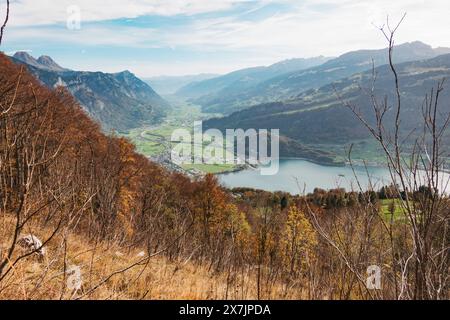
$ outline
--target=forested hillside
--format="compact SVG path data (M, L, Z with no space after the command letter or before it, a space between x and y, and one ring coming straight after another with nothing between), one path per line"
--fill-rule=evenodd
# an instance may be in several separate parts
M370 133L344 104L351 101L372 125L376 120L373 110L371 95L377 96L380 104L386 96L392 102L395 93L394 78L388 65L384 65L375 69L375 77L371 70L342 79L317 89L310 90L300 94L288 101L259 105L243 111L237 112L227 117L209 120L205 125L209 127L220 128L252 128L256 127L273 128L280 128L281 134L301 143L306 144L328 144L341 145L368 138ZM430 96L432 88L436 86L437 82L450 76L450 55L443 55L432 59L404 63L397 66L400 79L401 93L405 106L401 113L402 123L401 133L403 137L410 135L420 124L422 120L418 115L422 114L424 99L426 95ZM392 128L395 121L395 110L391 106L387 112L383 123L388 128ZM440 93L444 102L450 100L450 93L447 89ZM450 105L443 103L443 112L449 111ZM414 140L414 135L409 137L410 141Z
M282 289L281 278L270 268L285 268L281 247L288 244L289 233L282 231L289 226L284 222L288 215L304 216L295 205L287 212L288 199L270 194L259 197L257 206L236 202L232 194L221 188L212 175L194 182L182 175L170 173L135 152L133 146L124 139L105 135L63 87L52 90L45 87L30 75L25 67L13 64L6 55L0 55L0 93L1 97L0 130L0 221L0 298L92 299L97 298L152 298L150 283L170 283L174 277L162 272L155 281L149 271L159 267L186 273L192 263L205 272L194 273L191 285L196 282L206 282L205 287L218 291L209 293L200 293L194 288L179 288L176 297L255 298L301 297L306 294L303 289L292 291ZM68 264L79 267L84 285L75 289L66 286L66 272ZM40 239L40 243L28 252L20 243L28 234ZM318 243L312 231L311 238L297 245L309 251ZM153 289L160 298L175 297L160 287ZM288 268L302 274L303 266L297 263ZM20 292L14 288L21 284L26 274L27 280ZM310 223L303 218L300 222L307 227ZM260 270L255 274L255 262Z

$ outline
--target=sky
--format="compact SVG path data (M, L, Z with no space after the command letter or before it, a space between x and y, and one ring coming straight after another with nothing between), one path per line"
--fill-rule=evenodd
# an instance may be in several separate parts
M397 44L419 40L436 47L443 46L450 47L450 1L444 0L205 0L12 0L10 20L1 50L10 54L16 51L26 51L34 56L49 55L62 66L76 70L115 72L129 70L141 77L211 73L221 74L242 68L270 64L286 59L320 56L338 56L351 50L382 48L386 46L385 40L377 28L385 23L388 15L392 25L406 12L407 16L398 33ZM5 13L5 0L1 0L0 21Z

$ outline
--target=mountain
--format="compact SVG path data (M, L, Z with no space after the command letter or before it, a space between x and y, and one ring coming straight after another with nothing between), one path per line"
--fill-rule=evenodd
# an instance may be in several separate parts
M58 72L71 71L68 69L63 68L56 63L51 57L47 56L42 56L37 59L37 60L29 54L26 52L16 52L13 57L15 59L25 63L25 64L41 69Z
M443 47L439 47L434 49L436 53L440 54L438 55L442 55L449 54L450 52L450 48Z
M239 70L219 77L187 85L176 92L177 96L193 99L204 106L208 100L213 100L216 95L220 95L224 92L230 93L239 92L247 88L252 87L263 81L291 71L305 69L314 66L322 64L330 58L320 57L305 59L291 59L280 62L267 67L256 67Z
M220 76L215 74L201 74L197 75L175 76L163 76L147 78L142 79L153 88L158 94L163 95L170 95L175 94L178 90L187 85L196 82L198 82L214 78Z
M266 80L261 82L256 85L237 91L233 91L225 89L213 95L205 96L196 99L192 102L202 105L204 112L221 113L230 114L235 111L257 104L287 100L307 90L320 87L332 82L372 68L372 63L376 66L384 65L388 63L388 58L387 49L379 50L363 50L346 53L321 65L303 70L286 73ZM395 63L400 63L418 60L430 59L445 53L450 53L450 48L440 48L434 49L430 46L421 42L404 43L394 48L394 57Z
M374 117L370 97L361 88L371 89L372 81L372 71L366 71L340 80L317 89L312 89L302 93L288 101L269 103L255 106L223 118L212 119L204 123L204 128L217 128L222 130L236 128L248 129L253 128L280 129L280 134L299 143L312 147L320 145L342 145L369 138L369 132L343 104L337 96L336 91L347 101L351 101L370 122L374 124ZM439 80L450 77L450 53L432 59L401 63L397 65L403 102L401 135L412 139L415 135L408 135L421 124L422 105L426 94L430 92L431 88L436 86ZM394 80L388 64L375 69L377 76L375 95L382 99L386 96L393 104L394 92ZM441 96L441 114L450 113L450 105L446 102L450 100L450 92L447 85ZM392 128L396 116L392 107L386 115L384 124L387 129ZM288 156L282 152L282 156Z
M47 86L51 88L59 86L63 86L67 88L91 117L99 122L105 130L125 130L159 122L165 115L169 104L163 99L147 84L128 71L112 74L96 72L73 71L61 67L49 57L43 56L36 60L27 53L19 52L12 57L13 61L26 65L32 74Z
M13 58L26 64L37 68L46 68L46 67L40 64L36 59L26 52L16 52L13 57Z
M63 68L56 63L51 57L45 55L38 58L37 61L41 67L42 66L45 69L52 71L60 72L71 71L68 69Z

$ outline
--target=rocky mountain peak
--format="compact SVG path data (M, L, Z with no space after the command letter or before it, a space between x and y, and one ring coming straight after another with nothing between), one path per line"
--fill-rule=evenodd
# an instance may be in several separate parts
M60 72L69 71L69 69L66 69L57 64L51 57L43 55L36 60L35 58L28 53L23 51L19 51L14 54L13 58L33 67L49 71Z
M37 59L37 62L42 66L50 70L55 71L63 72L64 71L68 71L68 69L66 69L57 64L51 57L44 55Z

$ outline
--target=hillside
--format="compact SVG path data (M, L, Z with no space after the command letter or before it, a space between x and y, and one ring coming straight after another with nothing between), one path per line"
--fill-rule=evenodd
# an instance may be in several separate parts
M170 172L137 153L131 142L113 135L107 136L87 115L68 91L61 87L50 89L4 55L0 56L0 299L187 299L254 299L263 300L286 299L397 299L394 266L410 257L414 239L410 223L404 223L408 217L423 217L423 208L436 214L429 232L433 239L432 252L442 256L442 265L430 264L427 273L446 274L445 242L448 223L448 198L446 194L430 197L430 185L405 191L415 209L412 214L401 198L386 199L400 193L395 185L376 191L315 190L312 194L294 196L280 192L272 193L249 189L227 190L211 175L192 180L183 175ZM430 61L401 65L402 74L415 74L409 78L402 77L402 83L417 87L417 81L429 81L449 70L449 55ZM349 262L355 271L359 265L365 266L357 273L361 278L366 276L366 266L375 262L386 267L387 273L378 297L362 289L359 282L349 281ZM418 281L414 274L415 265L411 265L406 271L408 291L413 292ZM448 299L448 290L429 293L425 291L418 296ZM447 288L439 278L431 286ZM399 257L382 254L397 250ZM342 257L339 248L347 248L349 252ZM343 82L339 89L347 89L351 83ZM368 248L364 255L359 254L362 247Z
M135 152L134 146L125 139L106 135L100 129L83 111L64 88L50 89L4 55L0 53L0 177L0 299L67 299L71 300L122 299L254 299L260 296L299 298L304 294L301 290L285 292L279 279L261 294L261 286L256 284L253 269L260 217L248 206L238 206L229 191L223 189L212 175L192 181L188 177L168 171ZM27 237L32 237L31 244L26 242Z
M190 84L202 81L211 79L220 76L216 74L199 74L197 75L175 76L162 76L146 78L143 79L146 83L150 85L158 94L163 95L172 95L182 88Z
M307 90L321 87L327 84L352 75L372 68L372 61L375 66L381 66L387 64L387 49L380 50L363 50L346 53L339 57L326 62L318 66L299 71L295 71L287 73L262 81L254 86L244 87L240 90L236 92L231 90L224 89L216 94L202 97L192 100L196 103L202 105L205 112L220 113L230 114L235 111L258 104L272 102L287 100ZM415 42L411 43L406 43L395 47L394 59L395 63L400 63L418 60L429 59L445 53L450 53L450 49L446 48L442 48L434 49L430 46L420 42Z
M208 128L267 128L280 129L280 134L307 145L328 144L342 145L354 141L365 139L369 137L369 133L350 111L342 105L337 96L335 90L347 101L352 101L373 124L374 118L369 98L361 88L370 89L372 78L372 71L366 71L316 89L307 91L288 101L259 105L233 114L227 117L211 119L204 126ZM406 136L421 123L422 104L426 95L439 80L450 77L450 53L432 59L405 63L397 65L400 78L401 93L404 100L404 108L402 114L402 134ZM376 68L377 80L375 86L377 96L381 98L385 96L392 101L393 95L393 76L387 65ZM389 128L393 123L394 116L391 109L385 116L385 126ZM447 102L450 98L450 90L443 90L441 99ZM443 103L443 113L450 110L449 104Z
M105 130L125 130L138 127L144 124L158 123L165 115L169 104L156 93L152 88L128 71L112 74L97 72L72 71L61 67L49 57L44 56L36 59L24 52L17 52L12 59L17 63L25 64L33 75L50 88L62 86L68 89L92 118L99 122Z
M56 237L46 248L52 262L48 267L32 259L20 265L9 279L9 286L0 291L0 300L68 300L76 298L82 300L142 300L175 300L180 299L193 300L224 299L226 290L226 274L219 274L209 271L207 267L184 261L171 261L162 256L158 256L148 261L142 255L143 249L136 248L130 249L120 245L103 242L95 245L82 236L72 233L65 239L61 236ZM75 296L71 290L61 290L61 285L68 281L64 273L64 264L70 261L71 265L67 268L75 266L80 268L83 284L83 295ZM0 219L4 223L0 224L0 248L6 247L8 240L6 235L11 234L10 227L14 221ZM232 295L231 299L255 299L255 291L250 289L246 296ZM37 226L40 231L36 233L40 238L49 237L52 230ZM126 272L119 272L108 281L100 285L108 276L127 268L131 268ZM62 251L59 245L67 241L66 252ZM101 285L97 290L89 293L89 289ZM21 290L17 290L17 286L21 286ZM246 281L251 281L247 275Z
M194 102L202 105L213 99L218 95L220 96L223 92L232 93L237 93L247 88L253 87L263 81L285 73L312 67L326 62L330 58L320 57L306 59L293 59L282 61L267 67L262 66L238 70L222 76L207 80L190 84L177 91L176 94L181 97L193 99Z

